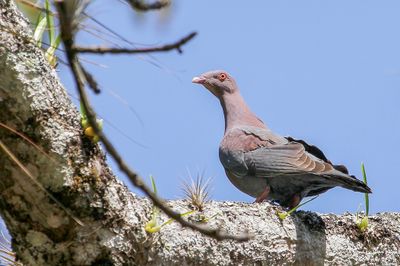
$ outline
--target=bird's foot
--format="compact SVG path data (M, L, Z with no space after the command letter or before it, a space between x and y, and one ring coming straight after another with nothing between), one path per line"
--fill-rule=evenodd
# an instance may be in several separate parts
M299 205L300 201L301 201L301 197L297 194L295 194L292 198L288 207L290 210L294 208Z
M270 191L270 187L268 186L266 186L266 187L262 193L258 196L254 202L255 203L260 203L267 199L269 195Z

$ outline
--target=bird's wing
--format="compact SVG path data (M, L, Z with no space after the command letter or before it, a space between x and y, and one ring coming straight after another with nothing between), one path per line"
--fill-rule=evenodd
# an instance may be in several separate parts
M366 192L371 192L370 188L363 183L363 182L352 176L335 168L332 164L321 159L306 151L305 146L300 143L294 142L288 142L287 144L279 145L274 145L270 147L261 147L252 151L245 153L243 157L249 172L253 173L255 177L270 178L286 176L299 177L305 178L303 182L307 182L318 177L320 181L318 181L330 186L334 186L338 185L355 191Z
M286 136L285 138L289 141L292 142L296 142L301 144L304 146L305 150L306 151L320 159L326 162L330 163L330 162L322 151L317 147L313 145L309 144L303 140L299 139L295 139L290 136Z
M348 174L346 167L341 165L333 165L319 148L313 145L309 144L303 140L280 136L274 133L270 129L248 126L243 126L239 129L245 133L245 139L249 142L259 139L264 141L264 145L258 145L257 149L262 149L263 146L274 150L285 150L286 154L292 153L292 155L297 153L299 157L294 160L290 160L290 162L293 166L297 166L295 170L310 172L322 173L331 171L335 169L343 173Z
M322 152L317 147L310 145L303 141L296 141L293 139L288 139L275 134L268 129L248 126L242 126L228 131L225 135L220 147L220 159L225 168L238 177L241 178L248 176L264 178L287 177L294 177L300 182L310 183L314 181L322 183L332 187L337 185L357 191L366 192L371 191L364 183L352 176L348 175L347 170L344 166L340 166L332 165Z
M348 169L343 165L338 165L332 164L332 163L319 148L314 145L312 145L308 143L303 140L299 139L295 139L289 136L284 137L290 142L296 142L302 144L304 147L305 151L311 154L327 163L331 164L335 169L345 174L349 174ZM351 177L355 178L354 176Z
M320 159L305 150L305 146L300 143L294 142L289 142L285 144L275 145L268 147L261 147L252 151L245 153L244 158L249 169L253 169L257 176L263 176L264 174L271 175L278 175L287 173L298 174L310 173L319 174L324 174L331 173L335 170L331 164Z

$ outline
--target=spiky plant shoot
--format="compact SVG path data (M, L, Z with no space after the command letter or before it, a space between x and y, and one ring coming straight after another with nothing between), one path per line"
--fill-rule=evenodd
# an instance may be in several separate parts
M190 183L186 181L183 182L183 191L186 198L190 203L191 205L195 210L202 211L204 210L205 206L210 199L210 179L205 180L204 175L202 174L198 174L195 181L191 177Z

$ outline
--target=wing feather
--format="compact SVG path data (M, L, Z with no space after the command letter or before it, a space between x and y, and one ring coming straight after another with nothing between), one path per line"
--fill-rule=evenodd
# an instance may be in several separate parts
M251 161L252 163L249 170L255 173L255 176L263 178L288 177L294 178L292 182L299 182L300 178L305 183L299 186L309 187L305 184L312 184L316 181L317 186L333 187L338 185L356 191L371 193L371 189L361 181L345 173L335 169L333 165L307 152L302 144L294 142L290 142L286 144L273 146L268 148L262 147L244 154L244 158L245 162ZM321 191L326 188L321 188Z
M282 145L276 145L267 148L261 147L255 150L245 153L245 160L247 159L251 161L255 168L255 172L260 176L264 176L263 173L267 175L271 173L287 172L300 174L309 173L314 173L318 175L329 174L334 170L330 164L322 160L307 152L302 144L294 142L290 142Z

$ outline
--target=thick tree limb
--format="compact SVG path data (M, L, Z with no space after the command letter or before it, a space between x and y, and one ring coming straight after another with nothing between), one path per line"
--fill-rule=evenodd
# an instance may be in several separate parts
M99 148L83 136L78 113L56 76L56 72L49 67L40 49L28 41L30 34L27 23L15 8L13 1L0 1L0 121L27 136L45 150L57 163L51 161L33 146L8 130L0 129L0 139L19 159L48 191L85 223L85 227L78 225L41 190L33 184L13 161L5 153L0 153L0 211L12 236L12 245L20 261L28 265L280 265L284 264L315 265L327 264L332 265L400 265L400 213L384 213L371 217L367 231L363 233L355 225L355 216L350 214L339 216L300 212L281 222L276 216L277 207L267 203L253 204L222 202L212 202L206 206L204 215L208 217L220 213L206 225L215 228L226 228L229 235L247 230L255 235L254 239L244 243L228 240L219 242L194 231L184 228L175 222L162 228L160 232L148 235L143 228L151 213L151 201L133 195L113 175L104 160L104 156ZM189 210L185 201L172 201L167 204L177 212L183 212Z

